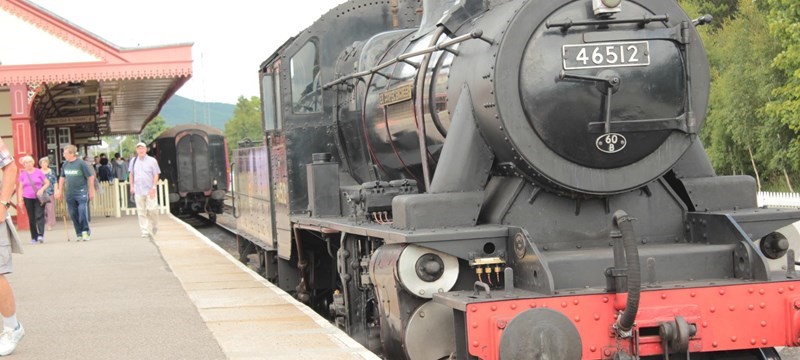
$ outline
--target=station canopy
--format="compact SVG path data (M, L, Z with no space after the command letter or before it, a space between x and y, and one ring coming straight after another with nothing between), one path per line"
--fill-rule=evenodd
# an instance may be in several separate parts
M147 123L157 115L167 100L190 78L192 73L191 44L181 44L151 47L121 48L78 26L30 2L22 0L0 0L0 34L4 34L0 46L0 87L26 83L32 100L31 117L44 126L74 126L76 133L99 135L103 136L139 133Z

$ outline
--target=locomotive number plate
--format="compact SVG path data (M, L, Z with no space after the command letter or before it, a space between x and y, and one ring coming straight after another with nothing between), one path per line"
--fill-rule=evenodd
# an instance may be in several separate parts
M563 70L620 67L643 66L650 65L650 55L649 42L645 41L638 41L634 42L622 42L600 43L573 45L562 45Z

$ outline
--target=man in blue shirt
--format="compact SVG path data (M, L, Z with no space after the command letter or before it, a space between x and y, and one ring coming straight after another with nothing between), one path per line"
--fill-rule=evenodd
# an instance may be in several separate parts
M141 142L136 145L137 156L131 162L129 168L129 178L132 185L131 191L134 195L142 238L143 237L148 237L152 238L157 233L158 227L158 213L156 191L160 173L160 168L156 159L147 155L146 145Z
M55 193L56 199L60 199L65 196L67 207L77 235L77 241L88 241L90 236L88 206L88 202L94 199L94 181L95 177L94 172L88 164L77 157L77 148L73 145L67 145L64 149L63 154L65 161L63 165L59 180L59 185Z

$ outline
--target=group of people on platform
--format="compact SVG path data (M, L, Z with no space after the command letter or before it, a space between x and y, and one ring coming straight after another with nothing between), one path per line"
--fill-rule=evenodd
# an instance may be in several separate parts
M125 159L121 157L120 153L115 153L114 159L109 159L104 152L98 156L95 156L93 165L99 182L111 182L117 178L120 182L127 181L128 177L128 168L129 164L125 162Z
M127 164L117 152L112 162L103 154L97 157L97 163L93 166L79 157L77 149L74 145L67 145L63 151L64 161L59 176L50 167L49 157L40 158L38 169L31 156L25 156L19 161L23 168L19 173L17 181L17 204L24 204L28 215L32 243L43 243L45 230L51 230L56 221L53 197L65 201L77 235L77 241L89 241L91 233L89 226L89 202L93 199L98 186L97 182L110 182L116 179L131 182L130 190L135 202L143 238L154 236L157 231L157 210L156 187L159 177L160 169L156 160L147 155L145 143L137 143L136 154Z
M28 215L31 232L32 243L43 243L45 230L51 230L56 222L54 197L59 177L51 167L49 157L39 158L39 168L36 168L34 159L30 156L25 156L20 159L20 163L23 167L19 175L17 183L17 204L23 204ZM82 221L89 216L83 198L89 195L89 188L94 185L95 180L86 174L95 174L98 182L110 182L117 178L125 182L128 177L128 166L117 152L111 164L104 153L95 158L98 160L93 169L84 161L77 162L77 148L69 145L64 151L65 162L62 166L62 176L67 183L66 201L74 206L69 206L70 215L74 222L78 240L88 240L90 232L87 221Z
M36 161L29 155L23 156L19 161L22 168L19 172L16 184L17 204L23 205L28 216L32 243L43 243L46 229L51 231L56 222L54 197L58 199L64 198L79 241L87 241L90 237L88 202L92 200L96 189L95 181L110 182L116 179L123 181L131 180L130 191L134 197L143 237L154 235L157 231L157 220L154 213L157 206L155 191L160 172L157 161L146 154L146 147L143 142L136 145L136 154L127 164L118 152L111 161L103 154L94 158L98 161L93 167L78 157L77 147L69 145L63 149L64 162L59 176L51 167L49 156L38 160L39 168L36 167ZM134 176L135 172L144 176Z
M28 216L32 243L44 243L45 230L51 230L56 221L53 198L65 200L77 237L77 241L88 241L90 236L88 204L95 196L95 176L101 181L130 180L130 192L134 195L142 237L153 238L158 230L158 217L156 191L160 170L156 159L147 155L146 145L140 142L136 146L136 154L127 165L117 152L113 161L100 157L98 167L94 168L79 157L76 145L67 145L63 150L64 162L58 177L50 167L49 157L40 158L38 169L32 156L27 155L18 160L22 167L19 171L11 154L0 138L0 169L2 173L0 184L0 223L6 226L0 229L0 314L4 318L0 335L0 357L11 354L26 332L16 317L16 305L12 289L5 276L13 271L12 262L12 252L20 252L20 245L8 211L13 205L10 201L16 190L18 205L24 204Z

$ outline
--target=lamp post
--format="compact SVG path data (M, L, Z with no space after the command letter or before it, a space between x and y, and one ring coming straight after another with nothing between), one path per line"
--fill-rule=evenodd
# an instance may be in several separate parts
M125 140L126 136L123 136L119 135L121 136L116 136L117 144L118 151L117 151L122 157L122 147L121 145L124 140Z

